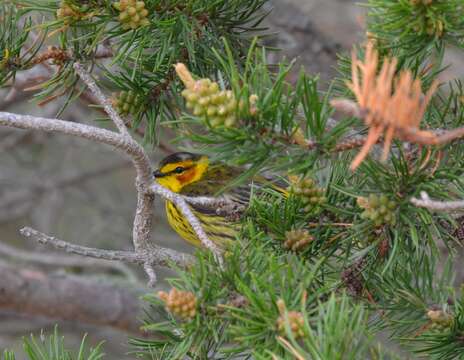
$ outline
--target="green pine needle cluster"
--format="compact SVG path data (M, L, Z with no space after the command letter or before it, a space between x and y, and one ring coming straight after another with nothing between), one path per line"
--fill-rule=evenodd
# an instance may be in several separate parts
M379 42L379 47L391 50L397 56L404 54L411 58L425 53L428 49L450 45L463 46L464 28L463 5L461 0L399 0L369 0L366 5L368 9L368 31L373 38Z
M21 52L28 39L31 23L28 19L22 25L18 26L21 15L16 8L8 4L0 4L0 28L0 84L3 84L15 76L16 71L26 69L29 65L32 59L38 50L38 46L32 47L28 53Z
M84 336L77 351L71 351L65 346L64 339L59 333L57 327L55 327L53 334L46 336L42 333L39 338L31 334L30 338L23 338L23 350L26 355L28 360L101 360L104 356L102 349L102 342L93 348L89 346ZM3 353L2 360L7 360L24 359L24 357L16 357L15 353L6 349Z

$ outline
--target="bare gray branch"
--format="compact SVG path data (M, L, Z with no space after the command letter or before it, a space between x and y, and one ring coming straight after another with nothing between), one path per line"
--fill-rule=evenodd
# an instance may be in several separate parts
M49 266L70 267L80 267L98 269L111 269L119 271L132 281L136 281L136 277L133 271L128 268L125 264L113 261L101 259L95 259L78 256L58 254L49 254L27 251L8 245L0 241L0 253L8 257L21 261Z
M164 198L174 203L185 217L200 240L203 246L208 249L210 249L220 262L222 258L221 250L209 239L197 217L195 216L187 202L181 195L175 193L155 182L151 186L151 190L155 193L160 195Z
M411 203L419 207L423 207L431 210L444 211L449 211L464 210L464 200L452 201L439 201L430 199L429 195L425 192L421 192L421 199L415 198L411 198Z
M91 76L83 67L78 61L74 65L74 69L81 79L87 86L97 99L100 104L104 106L105 111L111 119L114 122L120 133L129 138L131 137L126 127L124 122L118 113L114 108L110 100L104 95Z
M32 239L44 245L50 245L58 249L64 250L65 252L93 258L115 261L120 261L142 265L148 264L154 266L168 266L172 263L180 267L184 267L193 262L193 256L157 246L153 246L153 249L149 252L141 252L125 251L109 250L93 248L72 244L48 235L42 233L29 227L25 227L19 231L24 237Z

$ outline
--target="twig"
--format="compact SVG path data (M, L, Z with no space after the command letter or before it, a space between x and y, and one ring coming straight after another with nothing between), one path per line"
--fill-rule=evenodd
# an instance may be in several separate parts
M427 208L431 210L445 211L464 210L464 200L452 201L442 201L432 200L426 192L422 191L420 194L422 199L415 198L411 198L411 203L419 207Z
M88 87L92 94L94 94L100 104L104 107L105 111L111 119L114 122L120 133L126 137L130 138L130 135L126 128L125 123L118 113L114 108L111 103L110 99L105 96L90 75L83 67L79 62L76 62L73 67L81 79Z
M128 141L121 135L112 131L83 124L54 119L45 118L28 115L24 115L5 112L0 112L0 125L22 129L28 129L39 130L51 133L60 133L79 137L94 141L99 143L103 143L119 149L133 158L139 159L143 157L144 153L142 148L138 146L133 146L132 142Z
M451 130L449 130L442 134L437 137L436 142L438 144L445 144L450 142L464 137L464 127L460 127L462 128L458 128Z
M76 62L73 67L77 73L104 108L110 118L115 124L119 131L121 136L128 144L130 148L136 150L131 156L137 174L136 179L137 201L136 211L133 224L133 241L136 252L148 252L152 250L153 246L150 242L150 237L152 226L152 218L154 198L153 194L149 190L150 183L153 183L153 179L150 161L144 150L130 135L123 120L119 115L112 105L111 101L103 94L89 73L84 69L80 63ZM151 284L154 280L153 276L154 270L150 268L151 264L145 264L144 267L150 279Z
M219 198L214 197L202 196L193 197L189 196L182 196L182 197L187 203L195 205L195 204L200 205L206 205L214 207L219 207L224 206L229 203L227 199L219 197Z
M29 227L25 227L19 231L25 238L32 239L44 245L50 245L58 249L64 250L65 252L93 258L115 261L120 261L142 265L148 264L154 266L168 266L172 263L180 267L184 268L193 262L193 256L157 246L153 246L152 251L144 253L129 251L122 251L101 249L93 248L72 244L48 235L42 233Z
M151 186L151 190L155 193L161 196L167 200L175 204L190 224L193 230L201 242L204 247L212 251L215 256L220 263L222 263L222 259L221 250L209 239L197 217L193 213L189 206L187 201L180 195L175 193L155 182Z
M332 151L335 152L342 152L357 148L363 146L366 140L366 136L359 136L355 137L346 139L342 139L339 143L336 144ZM379 142L382 140L381 138L377 141Z
M148 285L149 287L153 287L156 285L157 281L157 276L152 264L149 262L145 261L143 264L143 268L149 279Z
M135 251L139 253L146 253L155 249L150 242L150 235L152 223L152 211L154 196L149 190L149 184L152 178L149 160L142 147L131 138L115 132L90 126L83 124L68 122L56 119L50 119L31 116L0 112L0 125L24 129L42 130L47 132L67 134L106 144L120 150L129 155L137 172L136 186L138 195L137 208L134 219L133 236L133 240Z
M0 241L0 253L8 257L18 260L49 266L68 267L78 267L104 269L113 269L119 271L132 281L135 281L137 278L133 271L129 269L126 265L112 261L100 259L95 259L78 256L63 256L63 254L49 254L33 252L20 249L6 244Z

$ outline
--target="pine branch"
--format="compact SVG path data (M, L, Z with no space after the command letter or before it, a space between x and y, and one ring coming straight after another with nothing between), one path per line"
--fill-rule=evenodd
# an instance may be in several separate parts
M460 210L464 209L464 200L452 201L442 201L432 200L426 192L422 191L420 194L422 199L414 198L411 199L411 203L419 207L427 208L431 210L446 211L451 211Z
M80 267L96 269L116 270L123 274L134 282L137 278L133 271L124 264L113 261L106 261L103 259L93 259L80 256L65 256L62 254L47 254L24 250L8 245L0 241L0 253L8 257L13 258L18 261L40 264L40 265L64 267Z
M34 240L43 245L49 245L73 254L100 259L115 261L120 261L142 265L148 264L152 266L168 266L172 263L182 268L193 262L193 257L187 254L181 253L174 250L160 247L155 245L149 252L143 252L123 251L109 250L93 248L72 244L48 235L42 233L29 227L25 227L20 230L21 235Z
M97 99L99 103L103 106L105 111L116 126L121 134L125 137L132 140L132 139L125 125L125 123L119 115L117 111L113 107L111 101L105 96L90 75L83 67L79 62L75 62L73 66L76 72L84 83L85 83L91 92Z
M222 259L221 251L216 244L211 241L206 234L199 220L193 213L191 209L188 204L188 201L182 196L171 191L155 182L151 186L151 190L155 193L160 195L167 200L170 201L176 205L190 224L192 228L204 247L212 251L215 256L220 263ZM203 200L208 203L211 200L208 198L204 198L200 200Z
M82 124L73 123L55 119L50 119L31 116L0 112L0 125L24 129L42 130L47 132L67 134L106 144L126 153L131 159L137 172L137 189L138 197L136 214L134 219L133 238L135 251L142 254L154 251L156 254L156 247L149 243L149 239L152 223L151 225L152 210L154 198L152 193L149 190L149 184L152 180L151 169L149 160L142 147L129 136L98 128Z
M153 182L152 172L150 162L148 157L141 146L132 138L127 129L124 122L112 105L111 101L104 95L91 77L89 73L85 71L80 63L76 62L74 68L80 77L96 97L118 129L121 135L133 148L138 150L138 155L131 158L137 173L136 179L137 197L137 206L133 226L133 241L136 252L147 252L152 246L150 243L150 236L152 225L152 212L154 201L154 197L148 190L149 185ZM145 263L144 268L149 278L149 282L153 285L156 281L155 271L151 268L151 264Z

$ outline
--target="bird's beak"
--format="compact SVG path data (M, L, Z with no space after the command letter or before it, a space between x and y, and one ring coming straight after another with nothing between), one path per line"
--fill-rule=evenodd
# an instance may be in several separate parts
M153 171L153 176L156 178L160 178L165 176L164 172L163 174L158 168L157 170Z

